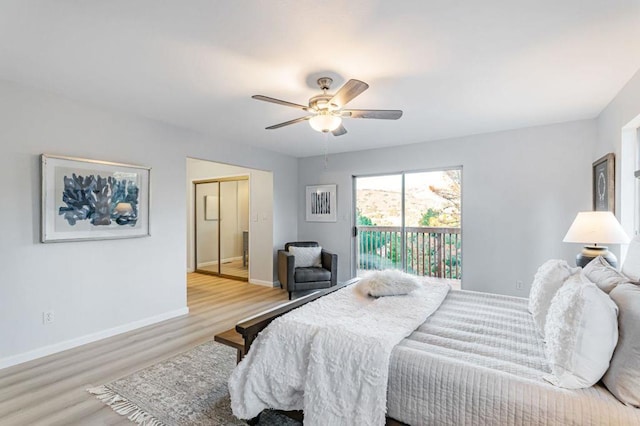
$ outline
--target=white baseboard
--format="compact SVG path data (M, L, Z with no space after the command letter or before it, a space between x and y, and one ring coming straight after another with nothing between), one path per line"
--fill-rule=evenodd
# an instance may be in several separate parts
M250 284L254 284L263 286L270 287L271 288L276 287L275 283L271 281L262 280L254 279L250 278L249 281Z
M195 269L190 267L187 268L187 273L191 273L195 272Z
M83 336L33 350L8 357L0 359L0 369L9 367L76 347L127 332L176 317L189 314L189 307L179 309L119 326Z

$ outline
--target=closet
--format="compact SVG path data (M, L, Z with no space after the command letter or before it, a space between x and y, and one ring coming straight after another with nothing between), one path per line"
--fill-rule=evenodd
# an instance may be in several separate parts
M212 179L194 182L195 244L195 258L196 272L215 275L247 281L249 268L249 176Z

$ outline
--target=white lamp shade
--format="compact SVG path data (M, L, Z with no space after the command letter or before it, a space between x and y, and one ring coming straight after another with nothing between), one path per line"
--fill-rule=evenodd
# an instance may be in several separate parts
M625 244L629 242L629 238L615 216L610 211L591 211L587 212L579 212L569 229L563 240L564 242L577 243L606 244Z
M315 130L321 132L328 132L332 131L336 129L340 126L342 120L341 117L332 115L329 111L321 111L316 115L309 119L310 126Z

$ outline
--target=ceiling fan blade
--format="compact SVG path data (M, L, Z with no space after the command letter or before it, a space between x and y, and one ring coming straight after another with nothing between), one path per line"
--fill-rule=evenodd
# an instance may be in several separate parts
M272 103L278 104L295 108L300 109L307 111L309 107L302 105L293 103L261 95L253 95L252 98L254 99Z
M371 110L351 109L346 110L342 110L342 115L352 118L380 119L387 119L394 120L399 119L402 115L404 111L398 110Z
M341 123L340 126L331 132L335 136L339 136L343 135L347 133L347 131L343 125Z
M274 125L265 128L270 130L272 129L276 129L293 124L304 121L308 120L313 116L304 116L306 117L302 117L285 122Z
M340 88L330 101L330 103L337 105L338 107L342 107L356 97L369 88L368 84L359 80L351 79Z

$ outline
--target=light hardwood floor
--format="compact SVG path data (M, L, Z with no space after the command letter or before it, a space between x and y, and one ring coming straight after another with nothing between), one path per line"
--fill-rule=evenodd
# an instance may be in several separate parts
M230 328L241 319L286 301L288 297L284 291L221 278L198 274L189 274L187 280L189 315L173 319L6 369L0 371L0 425L128 425L133 424L124 417L117 414L86 392L86 388L104 384L213 339L215 334Z
M248 262L243 267L241 258L240 259L224 262L221 266L221 273L225 275L230 275L244 278L248 278ZM198 268L203 270L218 273L218 264L215 265L206 266Z

